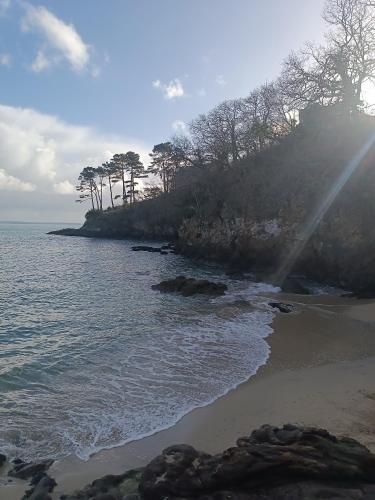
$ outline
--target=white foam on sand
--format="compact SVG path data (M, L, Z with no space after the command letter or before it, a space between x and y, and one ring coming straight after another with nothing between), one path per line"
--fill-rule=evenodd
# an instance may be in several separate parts
M26 458L59 457L73 453L83 460L87 460L94 453L146 437L172 426L192 410L209 404L249 379L267 360L271 351L265 339L272 333L273 310L268 306L266 295L279 291L273 286L255 282L245 289L232 291L225 296L211 301L208 309L202 314L196 314L179 326L178 318L163 330L130 336L124 345L115 344L111 347L104 343L96 358L91 359L73 376L77 393L66 394L57 392L55 396L56 408L50 408L51 420L41 421L39 432L29 435L9 436L11 441L0 443L2 451L10 455L21 455ZM39 395L37 405L43 405L43 395Z

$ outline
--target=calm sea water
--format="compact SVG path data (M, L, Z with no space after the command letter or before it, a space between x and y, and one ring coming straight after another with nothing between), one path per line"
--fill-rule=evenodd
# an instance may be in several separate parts
M57 227L43 225L0 224L0 452L31 459L62 456L73 453L85 459L98 450L119 445L169 426L193 408L207 404L248 378L267 360L269 349L265 339L271 332L272 315L265 296L272 289L264 285L232 281L213 266L199 266L181 256L131 252L133 242L47 236L46 232ZM152 291L151 285L180 274L224 280L230 286L226 297L214 299L205 297L186 298ZM253 306L244 305L243 299L250 299Z

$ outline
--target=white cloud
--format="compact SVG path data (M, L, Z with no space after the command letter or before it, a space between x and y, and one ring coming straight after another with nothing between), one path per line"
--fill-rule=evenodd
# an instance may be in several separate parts
M26 14L22 21L22 29L26 32L37 32L42 36L49 49L67 60L75 71L81 71L88 66L90 57L88 45L85 44L73 25L66 24L65 22L58 18L43 6L35 7L29 4L25 4Z
M4 54L0 54L0 66L10 66L11 60L11 56L9 54L3 53Z
M0 16L5 14L9 8L11 3L10 0L0 0Z
M53 191L62 194L72 194L72 189L82 168L88 165L95 166L100 165L114 154L133 150L138 152L144 162L148 162L148 154L149 148L136 141L129 141L104 135L92 128L68 124L53 116L40 113L36 110L0 105L0 190L7 189L11 186L24 191L33 189L38 193L49 193Z
M205 97L207 94L205 89L203 88L202 88L197 91L199 92L197 92L199 97Z
M227 85L227 82L222 74L218 75L217 74L216 80L215 80L218 85L223 86Z
M180 133L185 133L187 130L187 126L185 122L181 120L175 120L172 124L172 128L175 132Z
M54 184L54 191L59 194L64 195L70 195L75 193L75 187L70 181L66 180L58 183Z
M46 57L43 51L38 51L37 55L34 60L31 66L32 71L37 72L37 73L42 71L46 69L51 65L51 61Z
M153 87L160 90L163 94L165 99L172 100L176 98L184 96L184 90L183 86L181 82L177 77L166 84L162 83L159 79L152 82Z
M35 191L35 186L28 182L24 182L17 178L7 173L4 169L0 169L0 191Z

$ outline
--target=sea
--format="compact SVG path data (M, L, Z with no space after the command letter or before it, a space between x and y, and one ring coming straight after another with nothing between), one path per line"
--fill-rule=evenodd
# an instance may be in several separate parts
M267 360L270 353L267 337L271 334L274 311L268 304L270 296L277 291L272 285L257 283L249 277L241 280L231 279L218 266L193 261L175 254L161 255L157 253L135 252L130 248L140 242L53 236L46 233L62 226L43 224L0 223L0 453L24 459L59 458L73 454L84 460L100 450L115 447L170 427L193 409L209 404L254 375ZM229 291L222 297L185 297L175 294L163 294L150 288L161 281L181 275L226 282Z

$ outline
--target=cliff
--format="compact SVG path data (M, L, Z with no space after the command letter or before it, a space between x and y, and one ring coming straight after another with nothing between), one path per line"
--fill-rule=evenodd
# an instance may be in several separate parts
M187 255L220 261L237 268L260 270L271 277L283 278L291 272L302 273L309 277L356 290L358 292L375 292L375 233L371 230L375 216L375 119L364 114L348 122L334 124L328 122L299 127L279 144L257 155L240 161L225 170L213 166L202 168L186 168L176 176L176 189L171 193L124 208L118 208L100 213L88 213L86 222L80 230L66 230L59 233L94 237L168 239L176 240L179 251Z

